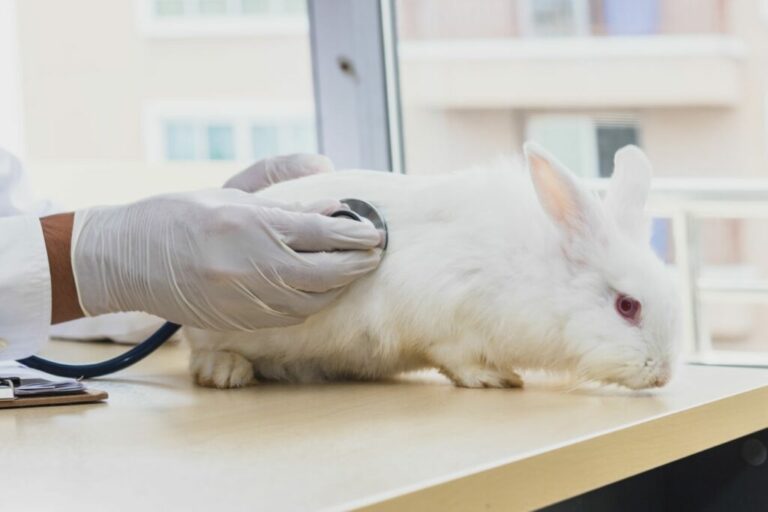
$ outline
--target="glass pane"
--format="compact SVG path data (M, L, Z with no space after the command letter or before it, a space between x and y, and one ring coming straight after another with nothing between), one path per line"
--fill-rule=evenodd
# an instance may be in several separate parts
M656 33L659 29L659 0L603 0L603 18L605 22L605 30L608 35L643 35ZM676 3L685 3L678 0ZM668 4L675 3L667 1Z
M578 28L577 15L575 11L577 7L572 0L529 0L530 18L528 21L532 26L532 33L539 36L557 36L574 35L579 32ZM583 2L578 2L579 7L585 8Z
M199 12L204 15L222 15L227 13L227 0L199 0Z
M279 0L277 2L276 11L284 13L294 15L298 15L302 14L306 12L306 0Z
M265 14L269 13L271 4L270 0L241 0L242 9L244 13L249 14Z
M670 218L652 218L652 227L651 246L662 261L669 264L675 263L675 251L673 235L673 224Z
M196 128L193 123L181 122L171 122L166 124L166 147L165 151L168 160L191 160L195 159L197 153L196 148Z
M599 176L606 178L611 176L613 172L614 162L614 156L616 151L627 145L636 145L639 143L637 130L637 126L603 124L596 127L597 144L599 167Z
M271 154L276 154L279 150L277 128L276 126L262 125L252 126L251 133L251 137L253 153L255 159L259 159Z
M212 160L235 160L234 134L233 126L228 125L211 125L207 127L208 145L208 157Z
M308 25L301 3L277 0L116 0L103 2L88 0L16 0L13 40L0 30L0 51L13 44L18 64L0 59L0 146L20 155L37 194L69 209L136 200L152 194L218 186L251 163L252 158L270 156L279 151L307 150L307 140L314 140L314 100ZM251 127L267 119L277 127L302 122L309 134L299 129L277 141L274 132L257 153L253 153ZM270 25L266 31L263 18L250 14L259 4L262 11L289 13L299 22ZM9 100L5 91L18 82L21 87L16 99ZM5 106L11 101L20 106L12 121ZM3 134L20 131L20 143Z
M558 156L561 161L577 174L584 177L597 177L595 146L595 126L590 118L583 116L532 116L527 119L526 130L528 139L539 143Z
M282 146L285 146L285 151L281 148L281 152L317 152L314 129L309 123L294 123L285 125L282 130L281 138L283 142Z
M184 0L154 0L155 12L158 16L180 16L184 14L185 10L185 4Z

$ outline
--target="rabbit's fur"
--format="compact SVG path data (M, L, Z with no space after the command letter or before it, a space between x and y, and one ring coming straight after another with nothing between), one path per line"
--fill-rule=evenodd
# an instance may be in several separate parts
M242 386L261 379L306 383L338 379L377 379L420 368L436 367L457 385L469 387L521 387L520 370L537 369L568 373L578 380L616 383L635 389L665 385L674 367L679 312L677 290L671 274L649 247L650 225L643 212L650 181L650 163L639 149L631 146L616 152L616 168L604 201L589 191L555 159L533 144L525 145L525 166L515 161L494 169L435 176L409 176L369 171L344 171L316 175L275 185L259 193L268 198L290 201L309 201L326 197L358 197L373 203L385 214L389 229L389 245L379 269L351 285L334 305L297 326L244 333L184 329L192 347L191 369L198 383L222 388ZM619 315L616 304L618 293L633 297L641 303L640 315L634 322Z

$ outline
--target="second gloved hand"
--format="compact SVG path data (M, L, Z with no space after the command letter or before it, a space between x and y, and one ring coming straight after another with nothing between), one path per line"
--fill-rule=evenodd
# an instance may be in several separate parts
M352 281L376 268L381 257L379 234L372 225L324 215L340 208L338 201L332 200L306 205L276 203L234 189L215 189L191 193L159 196L123 206L94 208L76 212L72 237L72 265L81 305L86 314L91 315L122 311L144 311L184 325L217 330L250 330L296 324L325 307Z

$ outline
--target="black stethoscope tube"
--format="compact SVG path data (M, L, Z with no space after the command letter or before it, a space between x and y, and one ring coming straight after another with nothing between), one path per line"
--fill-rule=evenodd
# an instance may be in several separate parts
M148 338L143 342L125 353L111 359L102 362L87 364L66 364L48 360L37 356L32 356L17 361L28 367L58 376L80 379L85 379L97 377L113 373L126 368L147 357L169 339L181 326L171 322L166 322Z

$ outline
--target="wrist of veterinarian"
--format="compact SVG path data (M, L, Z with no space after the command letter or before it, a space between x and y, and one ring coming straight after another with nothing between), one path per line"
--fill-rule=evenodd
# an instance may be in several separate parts
M40 219L48 258L51 281L51 323L54 324L82 317L83 312L79 304L72 269L70 252L73 217L73 213L64 213L45 217Z

